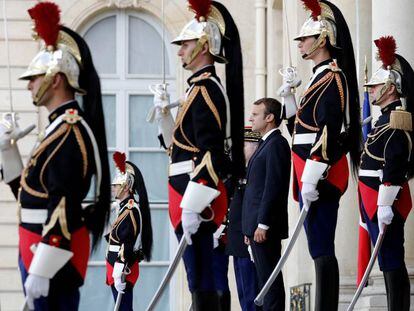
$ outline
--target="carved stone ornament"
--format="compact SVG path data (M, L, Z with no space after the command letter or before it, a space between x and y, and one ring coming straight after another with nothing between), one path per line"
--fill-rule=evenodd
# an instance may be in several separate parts
M106 0L108 3L108 7L114 7L122 9L129 8L137 8L141 6L143 1L148 2L151 0Z

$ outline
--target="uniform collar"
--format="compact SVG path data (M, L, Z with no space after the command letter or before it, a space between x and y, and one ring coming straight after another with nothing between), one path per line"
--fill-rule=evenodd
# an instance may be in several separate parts
M216 76L216 72L214 64L209 64L211 65L207 65L196 72L189 78L188 78L187 82L190 86L191 85L193 84L192 80L202 75L202 74L209 73L213 76Z
M325 65L328 65L334 61L330 58L326 60L313 67L313 73L315 73L318 68Z
M48 117L50 123L54 121L57 117L63 114L68 109L77 109L79 112L80 108L78 102L75 100L71 100L69 101L64 103L51 112Z
M400 100L397 100L389 104L385 107L381 109L381 113L383 114L391 111L396 109L397 107L402 106L402 104Z

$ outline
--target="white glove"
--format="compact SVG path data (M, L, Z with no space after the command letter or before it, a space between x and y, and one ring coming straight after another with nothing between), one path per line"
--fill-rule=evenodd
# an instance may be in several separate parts
M290 118L296 114L297 108L296 99L294 93L295 89L301 84L301 79L297 75L296 69L291 67L284 68L278 72L283 76L283 83L281 87L277 91L277 96L281 97L285 113L285 118Z
M250 258L250 259L254 264L254 260L253 253L251 247L251 245L248 245L247 248Z
M124 291L126 287L126 282L123 282L121 278L121 277L117 278L114 278L114 285L115 289L119 292L117 293L124 293Z
M38 299L42 296L47 297L49 292L50 279L46 278L32 274L29 274L26 280L24 285L26 293L26 298L29 309L34 310L34 299Z
M391 224L394 214L391 206L378 206L377 215L378 221L378 225L380 233L383 233L385 226Z
M196 233L201 223L201 218L199 214L193 211L185 209L183 209L182 212L182 218L181 216L182 225L184 236L187 241L187 242L190 246L192 243L191 235Z
M171 113L171 108L178 106L177 103L170 104L170 97L166 89L166 84L157 84L155 85L150 85L149 88L154 96L154 105L151 109L147 115L147 121L151 123L156 121L158 126L158 132L163 138L165 145L167 148L171 145L173 132L174 127L175 123Z
M114 286L118 292L119 293L124 293L124 291L126 287L126 282L122 280L123 274L124 274L123 269L124 271L125 266L124 264L119 262L115 262L112 274L112 276L114 279Z
M0 123L0 153L3 170L4 181L7 183L20 176L23 166L19 150L16 142L20 139L25 136L35 128L34 124L29 126L25 129L21 130L16 121L18 118L16 114L10 113L5 113Z
M301 194L303 202L303 204L305 208L309 208L311 202L317 201L319 197L319 193L317 189L316 188L317 185L315 184L304 182L302 184Z

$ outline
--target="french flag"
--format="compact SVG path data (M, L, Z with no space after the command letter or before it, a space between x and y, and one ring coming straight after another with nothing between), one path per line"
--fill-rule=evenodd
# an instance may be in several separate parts
M370 259L371 251L371 242L367 226L360 210L359 229L358 254L358 267L357 282L357 286L359 286ZM369 95L366 87L364 91L363 114L363 120L364 120L362 128L363 136L364 141L366 141L368 135L371 131L371 120L370 122L371 115L370 108Z

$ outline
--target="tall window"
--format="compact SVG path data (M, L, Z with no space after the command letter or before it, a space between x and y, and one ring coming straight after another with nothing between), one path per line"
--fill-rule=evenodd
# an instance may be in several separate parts
M175 81L170 74L170 48L162 43L161 26L153 17L141 12L119 10L98 17L86 25L83 34L92 51L94 62L101 79L109 156L112 177L114 173L112 155L115 150L126 152L127 158L138 166L143 174L149 195L154 236L153 260L149 263L144 262L140 263L140 275L134 290L134 310L144 310L159 284L168 267L170 255L170 227L167 206L167 171L168 159L164 150L159 147L156 125L148 124L145 119L148 111L152 106L153 98L148 89L149 84L160 83L162 76L162 48L165 49L167 83L174 99ZM112 310L114 305L109 287L105 285L105 257L106 241L103 241L101 247L91 258L85 283L82 289L81 310ZM169 296L167 291L159 306L159 310L169 310Z

